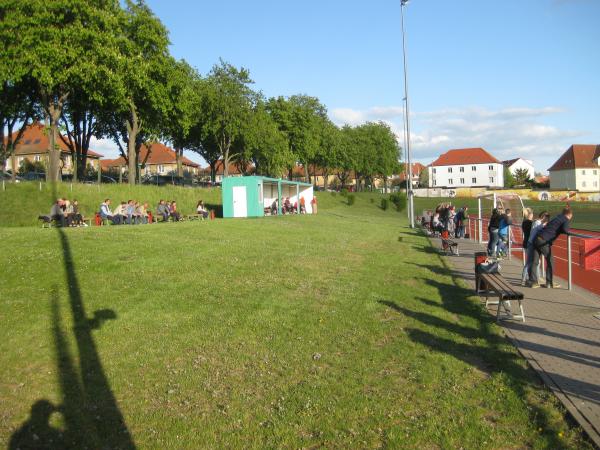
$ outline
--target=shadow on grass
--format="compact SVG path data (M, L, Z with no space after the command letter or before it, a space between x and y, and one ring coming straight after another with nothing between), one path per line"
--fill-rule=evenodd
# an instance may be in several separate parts
M58 288L53 286L50 297L53 326L52 331L54 342L62 402L61 406L56 406L46 400L39 400L32 407L31 416L11 437L9 449L62 449L66 448L81 449L134 449L135 445L130 434L104 371L93 336L91 331L99 329L106 320L116 319L116 313L111 310L97 310L91 319L87 316L77 276L67 232L61 228L56 228L61 246L75 340L79 364L77 368L61 322L60 304ZM53 413L60 413L64 416L65 432L50 427L50 418Z

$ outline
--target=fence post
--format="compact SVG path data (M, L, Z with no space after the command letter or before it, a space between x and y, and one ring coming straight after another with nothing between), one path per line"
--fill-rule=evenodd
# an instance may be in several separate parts
M512 231L510 225L508 228L508 235L507 233L508 241L508 259L511 260L512 258Z
M567 257L568 263L568 290L571 291L572 289L572 251L571 253L572 243L571 237L569 234L567 237L567 245L568 259Z
M483 243L482 236L482 209L481 211L482 205L482 199L478 197L478 224L479 240L479 244Z

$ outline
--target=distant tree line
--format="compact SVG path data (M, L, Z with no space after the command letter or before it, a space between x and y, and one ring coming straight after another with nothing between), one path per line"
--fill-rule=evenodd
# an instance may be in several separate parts
M172 144L178 159L178 175L183 175L182 156L184 149L198 152L210 164L213 180L219 160L223 162L225 177L232 163L246 171L252 165L257 174L276 176L290 173L300 163L308 182L318 172L326 177L335 174L343 185L356 178L358 186L369 186L375 178L385 179L399 170L400 147L390 127L382 122L339 128L328 119L326 109L317 98L305 95L268 98L253 89L249 71L220 60L205 77L186 62L170 56L168 30L143 1L95 0L1 0L0 5L0 165L10 158L26 126L34 120L45 120L50 143L47 180L59 182L61 158L59 139L69 148L76 168L73 179L83 176L92 137L113 139L128 165L129 183L134 184L146 161L141 159L141 146L159 140Z

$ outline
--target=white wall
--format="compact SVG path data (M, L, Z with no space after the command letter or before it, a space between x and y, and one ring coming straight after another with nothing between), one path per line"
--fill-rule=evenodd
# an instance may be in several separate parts
M435 188L442 187L452 188L485 186L486 187L504 187L503 166L501 163L492 163L490 164L476 164L466 165L444 166L429 167L429 187Z
M528 171L529 178L533 180L535 177L535 169L532 161L519 158L514 164L509 167L510 172L514 175L517 170L524 169Z
M572 169L564 170L550 171L550 188L557 190L577 190L583 192L600 192L600 167L598 168Z

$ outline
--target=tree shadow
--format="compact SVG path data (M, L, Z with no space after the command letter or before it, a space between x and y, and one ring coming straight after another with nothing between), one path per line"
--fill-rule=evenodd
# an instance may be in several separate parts
M106 320L116 319L116 312L107 309L94 312L92 318L88 318L82 296L67 232L61 228L56 228L61 246L74 334L79 363L77 368L61 323L60 304L58 290L56 286L51 290L51 309L53 324L52 332L54 341L62 404L56 407L45 400L37 401L32 408L32 415L11 438L10 449L41 448L61 449L70 448L134 449L135 445L131 436L105 373L92 332L99 329ZM48 424L52 412L60 412L64 416L65 430L62 436ZM45 441L41 442L43 436Z

